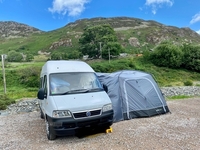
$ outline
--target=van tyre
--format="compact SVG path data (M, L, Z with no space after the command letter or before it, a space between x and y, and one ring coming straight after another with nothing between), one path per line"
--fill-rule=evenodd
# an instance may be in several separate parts
M44 119L44 115L41 109L40 110L40 118L43 119Z
M52 140L56 139L56 135L54 134L53 130L48 121L49 120L45 120L46 127L46 131L48 140Z

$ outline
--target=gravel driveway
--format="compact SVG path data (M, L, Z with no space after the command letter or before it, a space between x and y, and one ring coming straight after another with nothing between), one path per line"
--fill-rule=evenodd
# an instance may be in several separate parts
M112 124L113 132L108 134L104 133L92 134L83 138L79 138L74 136L68 137L59 137L53 141L48 141L46 137L45 127L44 120L40 119L39 112L33 112L21 114L5 116L0 116L0 150L5 149L11 150L16 149L24 150L29 149L38 150L40 149L49 150L53 149L58 150L72 150L70 149L79 150L89 150L87 149L96 150L134 150L176 150L174 149L181 150L200 150L200 98L191 98L191 99L172 101L167 101L171 113L163 115L147 118L134 119L120 122Z

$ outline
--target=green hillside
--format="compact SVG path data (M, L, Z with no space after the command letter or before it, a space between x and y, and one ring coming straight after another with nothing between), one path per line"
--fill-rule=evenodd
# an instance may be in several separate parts
M78 41L85 27L90 26L104 24L110 24L114 29L117 35L118 40L125 49L126 52L131 53L139 53L145 50L149 50L154 48L158 44L162 41L167 40L173 41L175 43L181 44L186 42L189 43L196 44L200 43L200 35L188 28L180 28L164 25L154 21L147 21L140 19L135 18L119 17L114 18L97 18L77 20L76 22L70 23L64 27L51 31L47 32L35 33L26 37L14 38L0 38L0 54L7 54L9 51L14 50L18 52L24 53L28 53L38 55L38 52L50 52L59 50L64 51L70 51L77 50L79 46ZM59 46L54 46L56 44L57 42ZM50 48L53 46L55 48Z

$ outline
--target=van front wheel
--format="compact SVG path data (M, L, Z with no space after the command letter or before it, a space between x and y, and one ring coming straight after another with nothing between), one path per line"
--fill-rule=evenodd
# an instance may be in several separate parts
M40 110L40 118L43 119L44 119L44 115L41 109Z
M56 135L54 134L53 130L48 121L49 120L45 120L46 128L47 137L49 140L53 140L56 139Z

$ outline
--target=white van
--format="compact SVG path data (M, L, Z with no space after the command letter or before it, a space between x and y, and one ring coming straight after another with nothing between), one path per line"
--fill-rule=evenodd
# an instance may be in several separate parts
M41 110L41 118L45 118L47 136L49 140L54 140L57 136L70 135L74 135L79 129L92 128L100 128L109 129L113 122L113 111L111 101L106 92L108 87L101 85L94 71L87 63L80 61L71 61L59 60L57 61L47 61L42 68L40 79L40 88L38 92L39 105Z

